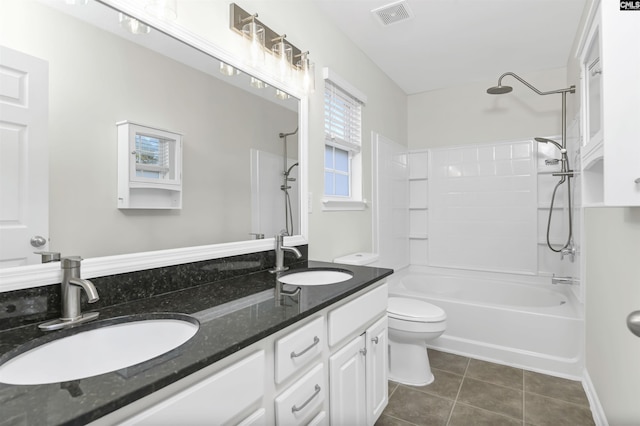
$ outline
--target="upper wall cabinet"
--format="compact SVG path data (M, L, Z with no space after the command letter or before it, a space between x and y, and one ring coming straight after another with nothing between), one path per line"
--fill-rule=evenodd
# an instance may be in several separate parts
M640 105L640 51L636 42L640 37L637 12L621 10L619 2L601 2L595 1L580 46L581 77L582 91L581 107L583 130L582 160L585 204L592 206L640 206Z

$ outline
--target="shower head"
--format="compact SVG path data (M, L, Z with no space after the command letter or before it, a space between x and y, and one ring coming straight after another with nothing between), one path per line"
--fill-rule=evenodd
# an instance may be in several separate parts
M510 92L514 89L510 86L505 86L500 85L488 88L486 92L489 94L496 95L505 94Z
M298 164L297 162L295 163L289 167L287 171L285 173L286 176L288 176L293 168L299 165Z
M555 145L561 152L562 153L566 153L566 149L562 147L559 143L553 140L546 138L538 137L533 138L538 142L541 143L551 143Z
M513 77L522 83L536 93L540 95L544 95L560 93L564 94L567 93L575 93L575 86L571 86L565 89L561 89L543 92L539 90L521 77L516 74L512 72L506 72L499 77L497 86L491 87L487 89L487 93L496 95L499 94L503 94L511 92L513 88L509 86L502 86L502 79L507 76Z
M294 135L298 132L298 128L296 128L293 132L287 133L279 133L279 138L285 138L289 136Z

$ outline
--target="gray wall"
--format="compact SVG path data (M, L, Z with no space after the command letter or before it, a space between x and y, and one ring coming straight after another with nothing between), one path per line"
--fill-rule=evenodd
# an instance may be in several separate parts
M586 333L586 369L610 425L635 425L640 423L640 405L638 401L638 385L640 381L640 339L632 334L625 324L626 316L631 312L640 309L640 217L640 208L588 208L585 213L586 241L586 306L585 311Z

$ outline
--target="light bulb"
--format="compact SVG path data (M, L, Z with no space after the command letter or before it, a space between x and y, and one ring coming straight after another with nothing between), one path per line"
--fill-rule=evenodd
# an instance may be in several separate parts
M278 89L276 89L276 97L281 100L286 100L290 98L290 95L287 93Z
M273 52L277 59L278 67L278 73L279 77L283 82L291 78L292 71L291 67L292 61L292 46L284 42L284 35L278 42L273 45Z
M310 94L315 91L315 64L308 59L308 52L301 53L301 59L297 64L298 68L302 71L302 87L305 93Z
M119 20L121 27L125 29L133 34L148 34L150 31L150 27L136 19L122 13L119 13Z
M265 32L263 26L256 24L254 20L244 25L242 30L244 35L248 39L250 44L249 49L249 63L254 67L260 66L264 65L265 60L264 43L264 38Z
M149 13L158 18L165 20L173 20L177 19L177 0L149 0L145 7L145 11Z
M239 72L237 69L230 65L226 63L220 61L220 65L219 69L221 74L228 76L233 76L238 74Z
M253 87L258 89L262 89L268 87L268 85L261 80L258 79L254 77L251 77L250 84Z

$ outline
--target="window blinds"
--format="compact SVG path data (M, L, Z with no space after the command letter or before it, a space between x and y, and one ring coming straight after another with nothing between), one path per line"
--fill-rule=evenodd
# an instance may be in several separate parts
M345 149L354 152L359 152L361 145L361 114L362 104L355 98L335 85L331 81L325 80L324 100L325 110L325 136L326 144Z

